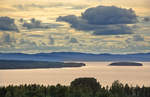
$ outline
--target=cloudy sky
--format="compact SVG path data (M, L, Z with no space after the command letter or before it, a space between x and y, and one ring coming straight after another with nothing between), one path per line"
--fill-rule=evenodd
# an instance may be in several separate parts
M55 52L74 52L97 53L118 53L122 54L129 53L143 53L150 52L150 0L31 0L0 0L0 52L6 53L10 52L23 53L37 53L44 52L42 53Z

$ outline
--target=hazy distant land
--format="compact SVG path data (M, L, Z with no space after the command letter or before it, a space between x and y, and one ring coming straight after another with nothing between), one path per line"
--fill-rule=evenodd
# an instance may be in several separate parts
M40 53L32 54L16 53L0 53L0 60L25 60L44 61L48 61L53 62L51 61L60 62L69 61L73 61L82 62L80 61L86 62L84 61L89 62L93 61L109 62L107 61L112 62L120 61L124 62L128 61L128 62L132 61L130 62L150 62L150 53L143 53L127 54L111 54L107 53L103 54L84 53L74 52L54 52L50 53Z
M0 69L28 69L43 68L57 68L72 67L78 67L85 66L85 64L83 63L72 63L58 62L54 62L40 61L28 61L14 60L0 60Z
M109 64L109 66L143 66L143 64L134 62L116 62Z

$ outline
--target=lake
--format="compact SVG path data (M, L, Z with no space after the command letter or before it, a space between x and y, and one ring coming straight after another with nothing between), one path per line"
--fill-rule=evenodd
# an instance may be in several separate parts
M103 86L110 85L111 85L114 80L118 80L125 84L126 83L131 84L134 86L138 84L138 85L142 86L142 85L146 86L150 86L150 62L142 62L144 66L107 66L112 62L83 62L86 63L86 66L82 67L66 68L61 68L37 69L24 69L6 70L0 70L0 85L2 86L13 85L28 84L32 84L37 83L35 84L51 85L55 85L59 83L63 85L69 85L71 81L72 81L76 78L81 77L93 77L97 79Z

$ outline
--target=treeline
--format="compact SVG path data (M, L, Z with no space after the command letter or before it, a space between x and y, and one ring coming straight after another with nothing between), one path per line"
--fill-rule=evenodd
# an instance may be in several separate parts
M78 78L71 82L70 86L63 86L59 84L58 84L55 86L46 86L33 84L31 85L10 86L4 87L0 87L0 97L150 97L150 87L140 87L138 86L134 87L130 86L127 84L124 85L118 81L114 81L110 87L102 87L99 83L95 78Z
M70 63L60 62L55 62L41 61L30 61L24 60L26 61L20 60L0 60L0 69L29 69L44 68L57 68L72 67L78 67L85 66L85 64L83 63L72 63L68 62Z

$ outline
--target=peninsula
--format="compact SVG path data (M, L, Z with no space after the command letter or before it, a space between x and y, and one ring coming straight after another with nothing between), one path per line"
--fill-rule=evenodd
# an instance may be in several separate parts
M55 62L41 61L30 61L16 60L0 60L0 69L29 69L44 68L57 68L72 67L81 67L86 65L83 63L78 63L64 62Z

